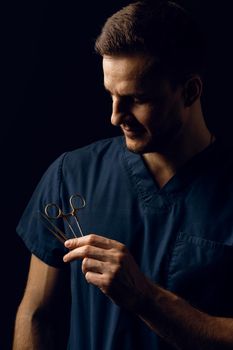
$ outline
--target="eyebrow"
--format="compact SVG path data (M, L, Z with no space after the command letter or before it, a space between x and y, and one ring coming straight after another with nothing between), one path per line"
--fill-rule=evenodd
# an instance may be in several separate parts
M130 93L123 95L119 95L123 97L125 96L126 97L138 97L143 98L141 97L146 97L149 95L146 93L134 92L136 93ZM103 85L106 92L110 94L110 95L114 94L104 85Z

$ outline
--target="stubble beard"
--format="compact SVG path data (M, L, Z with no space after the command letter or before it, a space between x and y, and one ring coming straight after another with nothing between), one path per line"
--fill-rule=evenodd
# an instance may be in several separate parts
M168 153L173 152L175 144L179 136L182 129L182 124L179 122L173 126L170 130L166 130L166 132L161 134L154 132L152 135L146 132L139 134L134 137L130 138L125 135L124 134L127 149L131 152L138 154L153 153L170 154Z
M155 151L154 150L154 146L152 141L150 137L146 135L140 135L130 138L124 135L127 149L131 152L137 154L142 154Z

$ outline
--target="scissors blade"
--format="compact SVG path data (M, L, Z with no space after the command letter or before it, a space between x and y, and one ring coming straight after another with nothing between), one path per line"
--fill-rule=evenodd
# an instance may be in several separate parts
M64 243L67 239L67 238L63 232L49 219L46 215L41 212L39 212L42 219L42 222L47 229L61 242ZM53 228L52 230L51 227L48 226L51 225ZM45 219L46 221L46 222L44 221ZM49 225L48 224L49 222Z
M77 217L75 213L74 218L78 228L81 235L82 236L84 236L81 226Z
M68 219L67 216L63 215L65 216L63 216L67 223L69 228L70 229L72 233L75 238L79 238L78 237L75 232Z

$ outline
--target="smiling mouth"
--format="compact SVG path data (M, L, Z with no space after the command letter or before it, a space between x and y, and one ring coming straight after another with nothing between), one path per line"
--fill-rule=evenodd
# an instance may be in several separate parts
M143 125L138 122L137 120L129 118L125 118L125 119L121 125L120 126L122 130L126 137L133 138L138 137L145 133L145 129Z
M127 125L122 125L121 128L125 135L129 137L136 137L143 134L145 130L143 129L145 128L139 127L131 127Z

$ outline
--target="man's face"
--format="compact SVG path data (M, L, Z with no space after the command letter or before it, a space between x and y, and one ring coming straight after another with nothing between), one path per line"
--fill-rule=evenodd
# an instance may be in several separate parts
M185 109L183 99L183 90L182 86L173 87L168 79L160 79L154 72L150 74L151 68L156 64L150 56L136 54L132 55L124 55L104 56L103 59L104 84L106 89L110 94L112 98L112 112L111 121L113 125L120 126L125 136L127 148L131 151L138 153L159 152L169 150L171 146L179 136L181 132L185 117Z

